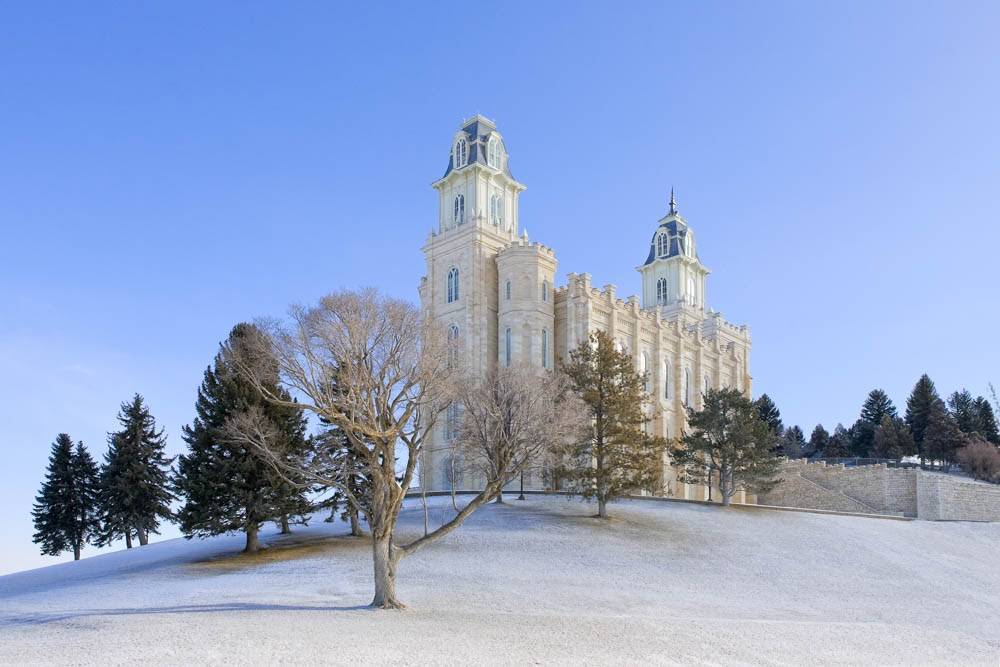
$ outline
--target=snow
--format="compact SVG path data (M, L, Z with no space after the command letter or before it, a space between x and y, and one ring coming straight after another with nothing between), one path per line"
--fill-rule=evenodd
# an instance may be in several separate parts
M191 541L179 539L0 578L0 663L253 663L444 663L783 664L999 664L1000 655L1000 524L911 522L646 501L613 503L609 523L590 518L595 508L570 498L536 497L481 509L459 530L401 563L398 591L407 611L372 611L364 608L371 598L370 544L347 536L345 524L312 523L288 537L265 531L266 552L256 558L238 555L244 540L238 535ZM402 532L413 537L422 529L422 511L415 503L403 511ZM432 524L451 512L448 498L435 498Z

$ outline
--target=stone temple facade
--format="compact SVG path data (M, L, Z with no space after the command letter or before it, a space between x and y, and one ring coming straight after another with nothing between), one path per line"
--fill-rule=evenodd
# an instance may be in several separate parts
M484 374L498 365L525 364L552 369L595 330L607 331L634 359L638 371L646 373L648 393L654 398L652 430L672 439L684 432L686 406L700 407L702 392L711 387L736 387L750 395L749 355L751 342L748 327L730 324L706 303L707 267L701 263L694 231L679 212L672 192L666 214L655 224L643 264L638 267L642 282L641 295L618 298L614 284L595 289L588 273L569 273L566 285L556 286L557 259L553 248L530 240L519 229L519 197L526 187L512 176L505 142L493 122L480 115L464 122L452 138L447 170L433 185L439 195L439 218L424 247L426 272L418 287L423 311L443 325L457 342L473 373ZM450 436L459 416L454 408L439 423L426 450L422 476L431 491L451 488ZM706 499L709 489L680 483L667 458L658 494L691 499ZM543 476L536 470L525 477L526 488L543 488ZM457 488L476 488L475 479L455 479ZM749 501L740 494L733 501Z

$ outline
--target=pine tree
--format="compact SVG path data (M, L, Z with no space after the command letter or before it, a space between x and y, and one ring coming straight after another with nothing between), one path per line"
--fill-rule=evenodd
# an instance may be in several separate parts
M781 439L784 452L788 458L802 458L806 453L807 444L802 430L799 426L795 425L786 429Z
M188 446L188 453L179 457L174 486L185 501L178 514L181 530L188 537L241 530L246 532L246 552L253 553L259 549L258 531L262 523L271 520L281 521L283 515L301 515L308 511L309 505L302 486L279 475L260 452L248 445L237 443L226 435L227 420L238 414L256 410L267 423L267 430L275 432L274 448L287 452L291 458L300 455L305 428L304 417L299 410L276 406L264 400L259 391L231 366L225 350L242 344L248 337L261 335L253 325L237 324L213 364L205 372L196 403L196 417L192 424L183 428L183 437ZM275 372L269 379L269 390L286 397Z
M633 362L626 353L620 352L609 334L599 331L570 352L570 362L563 367L575 390L588 408L593 425L588 438L575 443L568 453L565 477L581 496L598 500L598 517L607 518L606 503L628 492L652 488L657 482L662 469L662 455L665 445L662 439L646 435L643 428L649 421L644 409L650 400L644 389L644 377L636 372Z
M741 488L759 493L765 492L775 484L780 461L774 452L775 435L772 426L762 419L758 405L746 398L739 390L728 388L719 390L709 390L704 396L704 407L700 412L688 407L688 430L673 454L674 463L679 467L681 480L687 483L704 484L717 477L724 506L728 505L736 491Z
M992 406L988 400L981 396L976 398L974 404L974 408L976 415L977 430L986 440L996 445L1000 445L1000 432L995 414Z
M975 408L975 400L972 395L966 388L961 391L956 391L951 394L947 400L947 404L949 411L957 426L965 433L971 433L978 432L978 412Z
M850 456L863 458L872 456L874 448L874 434L877 425L871 423L866 420L859 418L848 430L848 443Z
M830 439L830 434L821 424L817 424L810 436L809 445L810 455L813 456L823 457L827 456L827 450Z
M873 453L876 458L882 458L899 460L904 456L911 455L916 451L911 432L902 419L885 414L879 426L874 431L874 449Z
M824 458L843 458L850 455L850 434L843 425L838 423L825 448L823 454Z
M898 417L897 410L888 395L882 389L874 389L868 395L862 407L860 418L861 419L877 427L881 422L883 417L887 415L892 418Z
M765 393L760 396L755 402L761 418L771 429L776 436L783 436L784 428L779 410L770 397Z
M931 405L924 433L924 448L923 455L932 461L939 461L949 464L955 461L957 451L966 443L966 437L948 412L944 402L939 399Z
M41 554L57 556L64 551L72 549L75 560L79 560L83 546L95 533L98 528L97 503L98 474L95 462L81 441L74 449L70 436L64 433L58 435L53 445L45 480L35 502L32 512L35 530L33 542L41 545Z
M122 404L118 418L122 430L108 434L109 446L100 475L100 493L101 529L97 544L106 544L124 537L127 548L132 548L132 535L137 535L140 545L147 545L149 532L157 534L160 521L173 519L170 504L174 497L170 490L169 469L173 459L165 456L166 438L162 429L157 429L155 421L140 395L136 394L130 402Z
M924 373L915 385L907 401L905 420L911 431L918 453L922 463L927 457L924 444L924 435L928 424L929 416L933 406L940 400L932 380Z
M344 507L341 518L349 522L352 536L363 536L360 523L361 514L367 514L371 491L371 483L363 474L364 464L359 455L350 445L346 435L339 427L333 426L321 418L324 428L316 437L314 446L318 454L330 462L328 475L341 477L353 497L359 500L360 506L353 504L342 490L334 489L324 489L333 493L323 506L332 510L328 521L332 521L338 508Z

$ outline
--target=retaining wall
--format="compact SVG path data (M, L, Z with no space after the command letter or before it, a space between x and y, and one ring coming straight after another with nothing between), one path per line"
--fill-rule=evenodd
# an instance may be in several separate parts
M782 481L770 493L762 495L758 501L762 504L778 504L794 507L839 511L855 502L856 507L850 511L908 516L931 520L1000 521L1000 486L978 482L965 478L915 469L889 468L884 464L846 468L842 465L828 465L823 462L812 463L802 460L791 460L784 463L781 472Z

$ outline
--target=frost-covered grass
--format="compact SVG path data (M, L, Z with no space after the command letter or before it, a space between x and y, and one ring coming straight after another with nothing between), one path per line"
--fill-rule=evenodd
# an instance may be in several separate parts
M410 608L401 612L367 611L372 592L369 544L346 536L345 525L316 522L287 539L265 532L268 552L252 558L236 555L243 543L239 535L192 541L175 540L0 578L0 662L160 663L227 662L353 663L377 660L390 663L755 663L1000 664L1000 524L911 522L637 501L613 504L609 523L590 518L594 508L569 499L537 497L482 509L457 532L402 562L398 592ZM404 512L403 527L411 535L423 528L419 504ZM449 512L447 499L435 499L432 522Z

